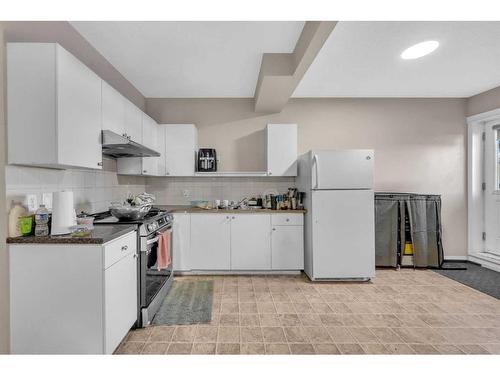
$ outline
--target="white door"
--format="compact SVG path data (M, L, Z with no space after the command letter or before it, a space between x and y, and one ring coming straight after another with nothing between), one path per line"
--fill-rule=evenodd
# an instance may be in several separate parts
M500 255L500 148L500 121L497 121L485 124L485 164L484 168L485 174L485 182L486 186L485 193L485 231L486 235L485 242L485 251Z
M191 254L190 261L192 270L229 270L231 265L230 258L230 215L203 213L201 214L191 214Z
M125 99L125 133L130 136L132 141L142 144L142 111L129 101Z
M313 278L362 278L373 277L375 272L374 227L374 194L372 190L339 190L335 191L312 191L312 224Z
M102 169L101 124L101 79L66 50L58 45L57 52L57 93L58 97L57 108L57 114L58 160L60 164L78 167L97 169Z
M167 124L169 125L164 125L166 130L165 134L166 140L166 175L173 176L190 176L194 175L195 169L195 156L197 148L197 136L196 127L192 124Z
M187 271L191 269L190 258L190 214L184 213L173 213L173 236L172 240L173 244L173 253L172 257L174 271Z
M297 176L297 124L268 124L266 129L267 135L267 173L271 176Z
M271 236L272 262L272 270L302 270L304 267L304 243L303 234L304 230L303 226L281 225L283 226L273 226Z
M121 135L125 133L125 101L124 97L106 82L102 80L102 130L109 130Z
M270 214L235 214L231 216L231 270L271 270L271 240L270 236L271 226Z
M135 251L119 261L104 271L104 285L105 343L105 354L112 354L137 319L137 260Z
M373 185L374 150L329 150L327 151L311 151L312 164L311 183L312 189L371 189Z

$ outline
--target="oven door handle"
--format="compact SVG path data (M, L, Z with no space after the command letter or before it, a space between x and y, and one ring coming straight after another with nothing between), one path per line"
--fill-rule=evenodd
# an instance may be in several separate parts
M154 238L146 241L146 245L150 245L159 241L159 236L158 236Z
M157 236L151 239L146 241L146 245L148 246L159 241L160 235L165 232L169 230L173 226L169 225L168 226L164 228L163 227L161 231L157 231Z

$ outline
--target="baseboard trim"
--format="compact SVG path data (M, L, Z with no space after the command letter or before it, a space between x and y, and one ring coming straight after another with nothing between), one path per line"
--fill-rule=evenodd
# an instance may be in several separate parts
M468 256L469 260L482 266L483 267L499 272L500 272L500 256L498 260L493 257L494 256L488 255L484 255L480 253L475 253Z
M192 270L190 271L174 271L175 275L183 276L182 275L189 276L187 275L207 276L211 275L215 276L232 275L239 275L241 276L246 275L250 276L254 275L258 276L267 275L299 275L303 272L299 270L283 270L285 271L271 270L266 271L258 270L253 271L251 270L232 270L224 271L216 270L212 271L206 270Z
M444 256L444 260L447 261L466 261L468 260L468 256Z

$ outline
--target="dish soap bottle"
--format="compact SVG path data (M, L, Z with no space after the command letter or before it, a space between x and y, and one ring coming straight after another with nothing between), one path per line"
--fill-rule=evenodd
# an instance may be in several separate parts
M26 209L19 203L15 203L13 200L12 203L13 205L9 213L9 237L21 237L20 223L19 219L23 216L27 215L26 214Z
M49 212L43 204L36 210L35 215L35 236L48 236L49 232L48 224L49 218Z

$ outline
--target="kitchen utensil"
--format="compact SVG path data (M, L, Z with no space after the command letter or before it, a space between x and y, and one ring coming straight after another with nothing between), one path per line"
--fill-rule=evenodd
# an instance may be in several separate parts
M109 208L111 214L119 220L122 221L128 221L139 220L143 218L148 213L152 206L148 204L140 206L134 206L127 203L121 203L113 202Z

